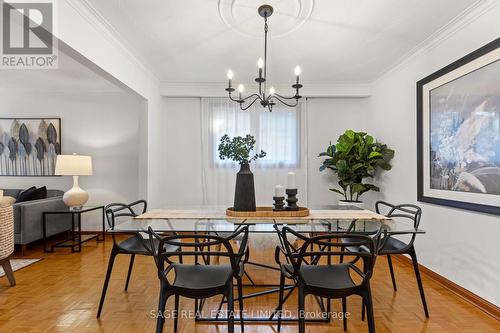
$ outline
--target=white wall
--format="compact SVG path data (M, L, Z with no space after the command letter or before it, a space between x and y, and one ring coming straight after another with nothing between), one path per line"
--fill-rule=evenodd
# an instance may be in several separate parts
M147 148L140 145L140 114L143 107L140 100L125 93L25 93L0 91L0 99L2 103L0 110L0 117L60 117L62 125L62 154L76 153L92 155L93 161L93 176L80 177L80 186L89 192L90 198L88 204L104 205L111 202L129 202L138 198L140 188L139 183L139 150ZM55 189L68 190L72 184L72 177L0 177L0 188L26 188L33 185ZM89 230L100 230L99 214L93 214L91 218L84 220L82 228Z
M417 171L416 148L416 82L424 77L495 39L500 36L500 6L496 6L450 36L440 39L437 44L413 56L400 66L377 81L374 85L372 99L372 121L375 131L379 138L392 146L396 151L393 170L384 176L385 198L392 202L416 202L417 185L416 176ZM498 216L487 215L422 203L418 203L423 209L423 218L420 226L428 233L417 239L416 246L420 262L430 269L497 305L500 305L500 221Z
M196 206L204 204L202 183L203 181L201 135L201 107L200 98L163 98L164 126L163 154L167 162L162 166L165 186L161 200L163 206ZM316 205L335 204L340 197L328 190L334 183L334 179L329 172L319 173L319 167L322 160L317 155L326 148L330 141L334 142L348 127L357 130L365 130L369 123L369 100L365 98L309 98L307 102L305 113L301 126L308 126L304 132L307 137L302 152L305 156L305 179L298 179L299 192L299 200L304 200L302 204L312 206ZM267 193L272 193L272 188L275 183L285 183L288 168L266 176L266 180L272 178L272 183L259 184L256 189L257 204L272 203L265 201ZM230 194L234 185L229 178L229 182L219 185L232 188L226 191ZM257 178L262 170L252 170ZM304 171L294 170L303 173Z
M324 158L318 158L319 153L324 152L328 146L330 142L335 143L340 135L344 133L345 130L350 129L357 131L368 131L370 111L368 98L308 98L307 103L308 148L307 150L308 154L307 158L308 162L308 203L310 206L319 205L327 205L336 204L338 200L343 198L338 194L328 190L333 187L339 188L336 179L330 169L319 173L319 167Z
M164 172L163 167L166 163L162 149L164 140L163 115L161 111L161 98L158 79L154 75L124 44L121 39L93 8L86 1L72 0L58 1L58 27L56 35L66 46L63 51L71 54L101 75L114 82L126 87L140 95L146 100L143 105L147 110L147 114L142 118L147 120L147 128L145 140L147 152L141 155L145 163L141 163L141 170L142 192L147 192L149 206L153 208L162 206L163 191L167 185L163 176Z

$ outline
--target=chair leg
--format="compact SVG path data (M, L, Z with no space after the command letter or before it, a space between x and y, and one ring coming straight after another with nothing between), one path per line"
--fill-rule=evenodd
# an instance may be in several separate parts
M393 287L394 291L397 291L397 286L396 284L394 272L392 262L391 256L389 253L387 256L387 259L391 276Z
M234 333L234 305L233 284L232 279L231 277L228 288L227 303L227 307L228 315L227 313L228 325L228 333Z
M362 307L361 320L364 321L365 319L365 315L366 305L364 297L362 300Z
M343 320L343 327L344 331L347 331L347 319L346 315L347 311L347 304L346 297L344 297L342 298L342 302Z
M170 295L166 293L166 292L161 284L160 288L159 303L158 307L157 320L157 324L156 331L157 333L161 333L163 332L163 328L165 321L165 313L166 303Z
M303 288L303 287L299 282L298 291L298 315L299 333L305 333L305 296Z
M422 303L423 305L424 311L426 318L429 318L428 308L427 305L423 286L418 266L418 263L416 253L414 247L412 247L409 251L412 261L420 294Z
M243 314L244 310L243 305L243 292L242 279L240 278L237 279L238 289L238 294L239 310L240 320L241 332L244 332L244 319Z
M174 319L174 333L176 333L178 328L179 310L179 295L175 295L175 301L173 317Z
M182 264L183 264L183 256L181 255L179 255L179 263ZM178 251L181 253L182 253L182 249L180 246Z
M369 333L375 333L375 325L373 309L373 305L370 287L368 286L367 291L364 298L365 300L367 316Z
M365 299L363 296L362 301L362 307L361 320L363 321L365 320L365 316L366 306ZM363 257L363 272L366 272L367 268L367 262L366 258Z
M1 259L0 263L8 279L10 286L15 286L16 284L13 271L11 266L9 258L6 258L2 260Z
M277 328L278 332L280 332L281 326L282 312L284 300L283 301L284 295L284 290L285 280L285 276L282 274L280 274L280 282L279 297L278 301L279 301L277 309L277 313L278 317L277 322Z
M104 283L100 301L98 310L97 314L97 318L100 318L101 313L109 282L112 271L112 269L114 264L115 258L118 253L114 245L111 251L111 252L106 275Z
M126 290L127 292L129 283L132 270L134 262L135 256L135 254L131 254L131 256L128 271L125 287L125 292Z

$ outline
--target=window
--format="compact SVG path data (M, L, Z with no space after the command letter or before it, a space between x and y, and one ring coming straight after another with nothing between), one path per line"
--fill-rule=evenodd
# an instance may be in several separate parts
M275 105L272 113L263 108L257 103L249 109L245 111L240 110L238 104L225 98L207 98L204 102L204 114L209 129L208 133L209 151L212 161L212 167L230 167L234 165L234 161L220 160L218 152L218 146L221 138L225 133L231 137L249 134L255 136L256 142L255 151L264 150L267 154L265 158L259 160L256 164L261 167L281 168L300 167L300 107L292 108Z

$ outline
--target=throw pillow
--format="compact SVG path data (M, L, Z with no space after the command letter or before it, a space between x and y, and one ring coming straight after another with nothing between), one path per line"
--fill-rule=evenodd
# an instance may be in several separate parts
M47 190L46 186L45 186L38 188L34 191L32 195L31 200L35 200L46 199L47 197Z
M30 201L35 200L46 199L47 197L47 190L45 186L40 188L29 189L20 193L17 199L16 203Z
M33 186L29 188L20 192L17 197L16 199L16 203L21 202L27 201L26 199L32 194L30 193L36 190L36 188L37 187Z

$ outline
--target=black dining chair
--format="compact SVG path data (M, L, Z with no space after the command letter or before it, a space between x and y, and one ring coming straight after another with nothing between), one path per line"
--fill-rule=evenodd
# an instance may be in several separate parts
M160 236L149 226L149 240L153 249L153 255L158 271L158 277L160 281L160 290L156 333L162 333L165 320L164 314L167 300L171 296L175 297L174 311L172 315L174 320L174 332L177 332L178 320L179 298L184 297L197 300L209 298L220 294L227 299L227 309L228 333L234 332L234 309L233 278L237 281L241 331L244 331L243 310L242 279L244 272L244 265L247 258L248 226L242 226L229 236L224 237L211 233L204 233ZM210 257L226 258L229 263L210 264ZM183 263L175 259L181 256L186 261L194 257L193 264ZM234 239L239 239L239 248L234 251L231 243ZM168 250L176 246L182 247L182 252ZM208 259L198 260L199 256Z
M122 241L118 241L113 232L112 236L113 242L113 246L111 250L109 262L97 314L97 318L99 318L101 314L107 290L113 267L115 259L118 254L128 254L131 256L124 290L127 291L135 258L135 255L143 255L150 256L153 251L149 248L150 244L143 239L140 235L135 234ZM147 202L144 200L139 200L129 204L119 203L113 203L106 206L105 209L106 218L109 228L113 228L118 218L125 218L130 219L146 212L147 208ZM171 247L168 251L178 251L180 247Z
M397 291L397 288L391 255L400 254L408 254L411 258L425 315L428 319L429 314L422 282L419 270L417 258L414 243L416 237L416 233L412 233L411 237L408 243L406 243L390 235L381 239L380 243L381 245L378 254L387 256L388 263L394 291ZM407 221L413 224L413 228L417 229L419 226L422 214L421 208L412 204L405 204L395 205L382 201L378 201L375 205L376 211L378 214L382 214L392 219L398 219Z
M373 237L351 233L324 233L309 238L288 227L283 227L279 232L282 245L276 248L275 258L281 270L279 301L277 310L278 316L278 331L281 326L281 314L284 301L284 287L285 278L289 278L294 281L298 290L298 313L299 333L305 333L305 295L314 295L328 300L341 298L344 312L344 330L347 330L346 311L346 300L348 296L357 295L362 297L368 313L368 327L370 333L375 332L375 327L370 282L376 257L376 253L381 233L381 227ZM335 263L335 257L346 256L353 257L353 261L342 263ZM368 251L347 251L346 246L353 246L365 249ZM366 266L361 269L354 264L360 257ZM298 239L302 244L296 247L291 239ZM286 258L285 263L280 260L281 254Z

